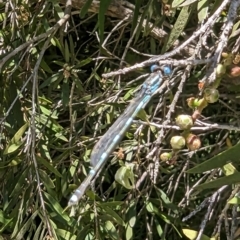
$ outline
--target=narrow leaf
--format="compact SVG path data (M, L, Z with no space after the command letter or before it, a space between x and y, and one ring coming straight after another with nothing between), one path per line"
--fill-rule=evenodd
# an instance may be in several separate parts
M104 37L104 26L105 18L105 14L111 1L112 0L101 0L100 3L98 18L99 35L100 39L100 45L103 41Z
M65 39L65 48L64 46L65 54L64 55L66 63L69 63L70 57L69 48L68 43Z
M132 201L129 206L127 210L126 209L125 217L125 221L129 223L129 226L133 228L135 225L137 218L136 203L135 201Z
M199 1L197 0L187 0L182 3L183 4L178 5L178 7L183 7L188 6L193 3Z
M54 210L58 215L59 220L61 219L65 219L63 220L70 225L71 224L71 220L67 214L63 212L63 208L61 206L58 201L57 201L49 194L45 192L43 192L44 195L46 199L46 201L53 210L54 208Z
M163 230L158 220L156 219L158 218L154 218L154 221L156 225L156 227L159 237L162 237L163 233Z
M46 72L52 74L53 72L46 62L45 62L43 58L40 64L41 68Z
M110 208L106 206L99 204L100 207L104 210L105 214L106 214L118 224L122 226L124 226L124 222L122 218L114 211Z
M173 0L171 7L174 8L178 7L179 5L185 1L186 0Z
M89 8L91 5L93 1L94 0L87 0L81 9L80 13L80 17L83 18L85 17L86 13L87 13Z
M121 166L123 167L119 168L115 175L115 179L118 183L122 185L126 188L128 189L132 189L134 186L134 174L131 170L131 169L125 166Z
M107 234L107 236L114 240L116 240L120 239L120 236L119 236L115 227L113 223L109 221L106 221L104 225L105 230Z
M69 89L69 85L68 83L64 81L62 85L62 93L61 91L63 105L66 106L69 104L69 93L70 95Z
M22 144L22 143L21 139L26 130L28 126L28 123L26 123L15 133L14 137L13 137L4 151L4 153L2 154L6 155L11 153L17 150Z
M217 168L222 167L226 164L232 162L237 162L239 161L240 143L238 143L238 144L227 150L222 152L210 159L206 161L187 171L187 173L202 173L209 170Z
M19 240L20 240L24 239L24 235L29 231L33 222L35 218L38 214L38 210L35 211L35 212L31 214L31 215L28 219L26 223L24 223L22 227L19 230L17 234L14 238L14 239Z
M209 6L208 1L210 0L200 0L198 3L197 7L198 11L198 16L199 22L201 22L206 19L206 18L208 14L208 10Z
M240 205L240 198L238 197L234 197L228 201L229 204L238 205Z
M194 240L196 239L198 235L198 231L193 230L189 229L182 229L183 232L186 237L188 237L189 240ZM209 240L211 239L207 236L203 234L202 233L201 240Z
M43 158L37 155L36 156L37 160L47 168L50 172L55 174L56 176L61 177L63 176L58 172L58 170L53 167L50 163Z
M126 232L126 240L132 240L133 238L133 228L129 225L127 225Z
M240 173L235 173L229 176L222 177L207 183L201 184L196 187L196 189L200 190L212 188L219 188L225 185L230 185L238 183L240 183Z
M187 7L183 7L178 17L170 34L168 40L164 46L162 52L166 52L173 44L178 38L184 30L185 27L189 19L191 12L191 7L189 6L185 6Z
M138 22L139 15L139 11L141 4L142 0L137 0L136 2L135 0L135 5L133 17L131 27L131 34L132 34L136 27Z

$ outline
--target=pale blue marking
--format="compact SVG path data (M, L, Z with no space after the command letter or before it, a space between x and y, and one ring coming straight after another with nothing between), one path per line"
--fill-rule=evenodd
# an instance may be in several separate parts
M131 116L127 121L126 123L127 125L132 123L133 119Z
M107 152L105 152L101 155L101 159L105 159L108 155Z
M113 142L117 142L119 140L120 136L119 134L118 134L114 137Z

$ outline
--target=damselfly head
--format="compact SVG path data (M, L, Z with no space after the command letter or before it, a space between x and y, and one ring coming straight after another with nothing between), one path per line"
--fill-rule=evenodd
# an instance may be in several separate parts
M155 64L151 66L150 69L152 73L160 70L164 73L162 74L169 76L172 72L172 68L171 70L170 66L160 66Z

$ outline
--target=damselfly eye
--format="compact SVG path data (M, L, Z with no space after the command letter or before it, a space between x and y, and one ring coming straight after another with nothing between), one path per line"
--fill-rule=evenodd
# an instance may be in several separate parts
M166 75L170 75L172 73L172 69L168 66L164 66L163 69L164 74Z
M152 73L155 72L161 68L157 65L155 64L151 66L150 69Z
M160 70L164 73L163 74L168 76L169 75L172 73L172 69L168 66L159 66L155 64L151 66L150 69L152 73L157 71Z

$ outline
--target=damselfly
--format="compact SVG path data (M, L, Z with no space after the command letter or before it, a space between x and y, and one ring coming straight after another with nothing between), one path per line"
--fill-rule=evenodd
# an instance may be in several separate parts
M145 107L152 97L157 91L161 85L163 81L163 76L161 71L159 67L154 64L151 68L153 73L146 79L142 85L141 89L135 98L131 102L124 112L114 123L102 137L94 147L91 154L90 160L92 167L88 175L79 187L75 191L71 197L68 204L69 206L76 205L81 198L84 194L86 190L95 176L103 166L110 155L119 143L130 126L133 120L141 109ZM163 71L165 75L170 75L171 71L169 67L164 67Z

